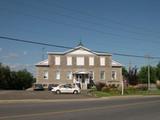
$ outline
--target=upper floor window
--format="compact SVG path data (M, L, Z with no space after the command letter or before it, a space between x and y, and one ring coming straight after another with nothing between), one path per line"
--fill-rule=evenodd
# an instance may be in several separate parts
M100 71L100 78L101 80L105 80L105 71Z
M116 80L117 79L117 75L116 71L112 71L112 80Z
M60 65L60 56L55 56L55 65Z
M72 57L67 57L67 65L70 66L72 65Z
M44 71L44 77L43 75L44 79L48 79L48 71Z
M84 65L84 57L77 57L76 60L77 65L80 66Z
M105 57L100 57L100 66L105 66Z
M94 66L94 57L89 57L89 64L90 66Z

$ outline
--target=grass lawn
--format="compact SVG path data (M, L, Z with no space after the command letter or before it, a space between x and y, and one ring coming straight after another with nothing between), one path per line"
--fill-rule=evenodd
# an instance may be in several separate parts
M160 90L158 89L156 90L148 90L150 91L146 90L141 91L143 90L125 90L124 93L125 96L130 95L160 95ZM114 96L121 96L121 91L114 91L104 92L95 90L91 90L90 93L92 95L97 97L101 97Z

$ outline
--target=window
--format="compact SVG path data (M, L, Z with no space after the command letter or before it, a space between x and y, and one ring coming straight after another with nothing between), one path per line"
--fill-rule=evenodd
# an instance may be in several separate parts
M55 65L60 65L60 56L55 56Z
M117 75L116 71L112 71L112 80L116 80L117 79Z
M48 79L48 71L44 71L44 79Z
M84 65L84 57L77 57L76 61L78 66L80 66Z
M89 65L92 66L94 65L94 57L89 57Z
M60 80L60 71L56 71L56 80Z
M101 66L105 66L105 57L100 57L100 64Z
M68 80L72 80L72 73L73 72L69 71L67 73L67 78Z
M67 65L70 66L72 65L72 57L67 57Z
M100 78L101 80L105 80L105 71L100 71Z

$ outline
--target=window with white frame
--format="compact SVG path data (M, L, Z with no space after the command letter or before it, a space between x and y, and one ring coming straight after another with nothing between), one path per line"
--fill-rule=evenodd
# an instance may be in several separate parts
M100 78L101 80L105 80L105 71L100 71Z
M89 64L90 66L94 66L94 57L89 57Z
M105 57L100 57L100 66L105 66Z
M68 71L67 74L67 78L68 80L72 80L72 71Z
M55 65L60 65L61 60L60 62L60 56L55 56Z
M117 79L117 75L116 71L112 71L112 80L116 80Z
M67 65L70 66L72 65L72 57L67 57Z
M58 69L56 72L56 80L60 80L60 71Z
M48 77L48 71L44 71L44 77L43 75L44 79L46 79L47 81Z
M77 57L76 60L77 65L79 66L83 66L84 64L84 57Z

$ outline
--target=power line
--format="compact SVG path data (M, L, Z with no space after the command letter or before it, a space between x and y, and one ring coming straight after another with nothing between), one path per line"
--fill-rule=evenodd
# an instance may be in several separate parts
M104 24L100 23L91 21L85 19L79 18L69 15L60 13L55 11L51 11L50 9L46 9L45 7L45 10L47 10L47 13L51 13L51 14L55 13L57 15L69 18L82 22L86 22L90 24L98 25L99 26L104 26L102 27L106 26L108 28L113 29L118 27L115 27ZM89 13L85 14L87 13L85 12L74 10L73 10L70 8L68 8L68 9L56 3L56 5L55 3L52 7L60 8L74 12L82 13L86 15L90 14L89 15L91 14ZM130 30L127 30L123 28L119 28L121 31L135 34L142 35L140 34L148 35L148 31L147 33L144 33L144 29L143 32L139 32ZM93 15L90 16L97 18L97 16ZM40 4L40 2L44 4L42 1L39 1ZM34 7L31 3L30 6L32 5L35 9L35 5ZM160 36L158 36L156 37L160 37ZM48 8L48 6L46 7ZM159 33L157 34L159 35ZM45 2L46 4L46 1ZM42 7L41 8L42 10ZM146 31L146 28L145 29Z
M48 43L37 42L25 40L21 39L15 38L4 36L0 36L1 40L2 39L13 41L21 42L34 44L47 46L60 48L71 49L75 49L73 47L69 47L61 45L50 44ZM119 56L130 57L142 58L146 58L146 56L141 56L129 54L117 53L111 53L111 54ZM149 57L147 58L149 59L160 59L160 57L151 56ZM106 53L108 52L100 51L95 51L98 52Z
M53 19L41 17L42 16L38 16L27 14L22 14L20 15L26 16L30 16L35 18L39 20L45 20L51 22L55 24L59 24L71 27L72 27L76 28L74 27L81 29L89 31L93 31L104 35L109 35L115 37L123 37L123 35L118 34L111 32L106 32L99 30L91 28L85 27L87 26L83 27L85 26L74 25L70 23L66 23L53 20ZM128 39L131 39L135 41L135 40L140 41L144 40L142 39L141 39L133 37L128 37ZM148 41L146 42L150 42L154 43L156 42ZM157 42L159 42L158 40Z
M68 47L59 45L51 44L39 42L30 41L21 39L13 38L4 36L0 36L1 39L6 39L7 40L21 42L28 43L41 45L53 47L63 48L68 49L72 49L72 47Z
M133 29L140 29L144 31L149 32L155 33L156 32L152 30L147 28L140 27L135 25L131 25L126 23L122 23L116 20L113 20L112 18L112 20L107 17L104 16L98 17L95 15L91 13L84 11L76 10L78 9L68 8L63 6L58 3L55 3L58 1L55 2L54 0L54 4L51 4L55 6L54 7L60 8L66 10L76 13L82 14L88 16L93 17L97 19L101 19L100 20L104 19L115 24L118 24L125 27L129 27ZM51 3L48 2L50 5ZM45 1L46 4L47 1ZM41 2L43 1L38 1ZM44 2L42 3L44 4Z
M56 11L55 11L48 9L44 9L48 11L46 12L49 13L53 14L53 13L59 16L67 17L68 18L82 22L83 22L95 25L106 27L112 29L112 30L116 28L117 30L117 26L115 27L109 25L96 22L87 20L85 19L75 17L71 15L63 14ZM144 35L148 35L148 33L139 32L130 30L126 30L126 29L119 28L121 31L130 33L135 34L141 35L144 34ZM30 6L32 5L35 9L35 5L34 7L31 3ZM51 7L56 7L57 9L57 6L53 6ZM42 10L42 7L41 8Z

